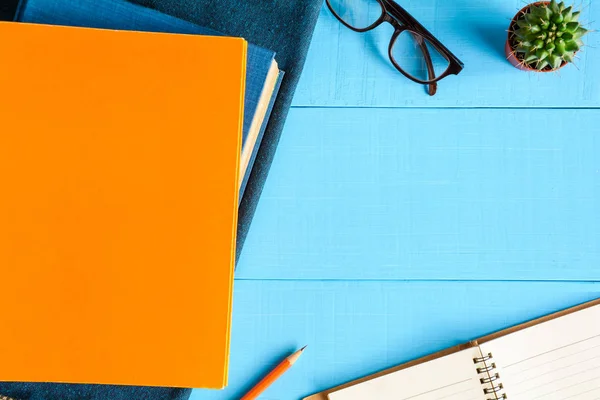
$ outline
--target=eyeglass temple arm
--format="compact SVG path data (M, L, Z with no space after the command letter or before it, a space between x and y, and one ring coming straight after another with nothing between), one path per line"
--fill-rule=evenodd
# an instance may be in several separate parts
M432 61L430 53L425 42L421 36L415 36L415 40L418 42L425 59L427 66L428 73L429 77L429 81L435 79L435 72ZM436 95L437 89L437 82L433 82L428 84L428 92L430 96Z

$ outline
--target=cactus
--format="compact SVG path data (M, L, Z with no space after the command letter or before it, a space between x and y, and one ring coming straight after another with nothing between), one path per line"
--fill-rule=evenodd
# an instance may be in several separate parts
M532 4L526 12L518 16L513 27L513 49L523 63L536 70L556 70L564 63L573 62L575 54L583 45L581 38L588 32L578 21L581 11L574 11L572 6L566 7L563 1L557 4L555 0L548 2Z

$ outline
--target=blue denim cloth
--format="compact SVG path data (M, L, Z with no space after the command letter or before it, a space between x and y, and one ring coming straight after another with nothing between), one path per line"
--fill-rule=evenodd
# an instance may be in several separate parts
M0 0L0 21L8 21L12 20L14 15L15 15L15 11L19 3L19 0Z
M191 393L191 389L162 388L148 387L123 386L101 385L78 385L46 383L0 383L0 396L4 395L12 398L15 400L185 400L189 398Z

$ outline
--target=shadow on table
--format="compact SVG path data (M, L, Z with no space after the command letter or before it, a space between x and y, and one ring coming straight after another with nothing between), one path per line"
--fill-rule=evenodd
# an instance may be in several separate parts
M500 25L501 24L493 25L483 23L481 24L474 24L471 28L473 31L473 37L477 37L487 49L487 50L500 58L504 61L507 59L504 51L505 42L507 38L507 28L510 21L507 20L506 24Z
M505 61L506 57L504 51L504 47L507 36L507 30L510 23L511 19L518 10L511 6L511 2L496 1L479 3L478 7L473 7L473 2L469 0L455 0L454 4L465 11L465 22L461 29L466 38L476 44L481 46L483 52Z

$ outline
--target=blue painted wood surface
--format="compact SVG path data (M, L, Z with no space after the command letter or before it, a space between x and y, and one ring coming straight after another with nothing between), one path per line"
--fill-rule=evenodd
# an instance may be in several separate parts
M360 34L343 27L325 8L321 15L304 72L293 103L298 106L428 107L598 107L600 103L600 80L596 78L600 63L600 34L592 33L585 38L588 47L578 54L577 68L573 65L563 68L559 73L543 74L522 73L510 65L505 59L504 45L510 20L527 2L520 0L488 0L484 1L466 0L406 0L399 2L464 62L465 68L459 76L452 76L440 82L437 95L433 97L425 96L423 87L401 77L388 61L387 50L392 32L391 25L387 24L367 33ZM600 5L599 1L583 0L575 3L583 6L582 22L589 22L592 29L597 29L600 22Z
M309 109L292 110L237 270L239 278L288 279L323 279L600 280L600 188L600 110L498 109Z
M403 78L391 68L384 53L391 33L387 26L366 34L357 34L342 27L323 9L304 73L236 273L229 387L222 391L195 390L191 399L236 399L284 357L306 343L309 350L288 373L259 398L263 400L294 399L539 316L600 297L600 233L600 79L598 75L600 34L590 35L577 67L570 66L557 74L535 75L517 71L504 60L502 48L509 19L524 5L518 0L471 1L407 0L401 3L467 64L463 74L443 80L435 97L426 96L422 87ZM585 0L585 20L600 21L600 4Z
M242 281L236 281L230 367L230 385L223 391L196 390L191 400L210 399L234 400L240 398L243 393L283 358L300 346L308 344L307 351L293 368L259 398L263 400L296 400L312 393L484 335L600 296L600 284L568 283L474 282L367 282L347 281L329 282L307 281Z

